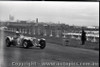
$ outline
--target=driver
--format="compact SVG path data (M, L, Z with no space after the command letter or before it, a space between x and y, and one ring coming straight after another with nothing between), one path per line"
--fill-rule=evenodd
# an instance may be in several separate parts
M16 39L20 37L20 35L19 31L16 31L15 34L14 38Z
M15 32L14 40L15 39L17 45L21 44L20 43L20 34L18 30Z

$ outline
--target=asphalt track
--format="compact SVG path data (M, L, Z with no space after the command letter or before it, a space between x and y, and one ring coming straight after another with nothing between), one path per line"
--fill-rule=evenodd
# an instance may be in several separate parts
M34 47L27 49L16 47L6 47L4 41L5 37L9 34L3 32L3 31L4 30L0 31L0 67L99 67L99 63L98 65L99 59L99 51L85 49L79 48L67 47L55 44L47 43L47 45L45 49L41 49L37 47Z

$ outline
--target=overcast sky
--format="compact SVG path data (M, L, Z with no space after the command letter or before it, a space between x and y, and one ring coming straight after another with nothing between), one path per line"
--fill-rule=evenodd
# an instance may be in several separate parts
M22 1L12 1L14 2L8 1L9 2L5 1L1 1L0 4L0 20L8 20L9 18L9 14L13 15L15 18L15 20L19 19L20 20L36 20L34 19L39 18L39 21L42 22L53 22L58 23L56 22L60 21L60 23L64 23L72 25L75 24L73 25L90 26L99 26L99 2L49 2L39 1L37 2L33 1L35 2L29 1L31 2L27 1L28 2Z

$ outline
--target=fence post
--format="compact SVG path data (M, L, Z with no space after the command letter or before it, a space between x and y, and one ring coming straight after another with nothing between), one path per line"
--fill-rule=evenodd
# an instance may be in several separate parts
M50 37L54 36L52 34L52 29L51 32Z
M63 38L66 38L65 33L65 29L63 35L64 35Z
M79 35L78 34L77 40L80 40L81 39Z
M44 36L48 35L46 34L46 30L44 30Z
M34 36L35 34L35 28L34 30Z
M73 40L75 38L72 34L71 37Z
M87 41L89 41L89 37L87 35Z
M96 39L94 35L93 40L90 41L92 42L96 42Z
M57 37L59 37L59 31L57 29L56 36Z

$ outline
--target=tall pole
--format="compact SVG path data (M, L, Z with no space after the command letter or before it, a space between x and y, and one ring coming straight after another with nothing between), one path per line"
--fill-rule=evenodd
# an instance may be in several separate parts
M50 37L52 37L53 36L52 31L53 33L52 28L52 24L50 27Z
M47 36L46 29L46 25L44 25L44 36Z
M39 36L39 27L38 22L38 18L36 18L36 21L37 33Z
M34 36L35 34L35 25L34 27Z

